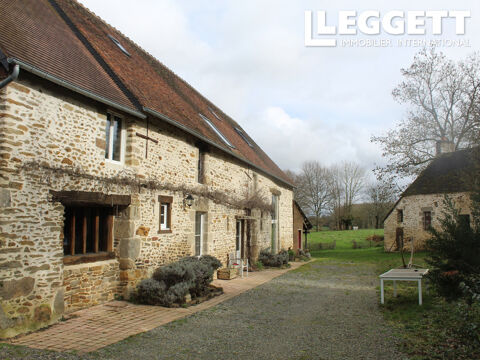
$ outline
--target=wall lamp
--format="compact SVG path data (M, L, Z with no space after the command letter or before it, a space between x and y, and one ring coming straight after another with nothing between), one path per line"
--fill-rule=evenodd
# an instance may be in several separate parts
M184 199L184 209L186 205L187 206L190 208L193 205L194 199L192 195L191 194L187 194L187 195Z

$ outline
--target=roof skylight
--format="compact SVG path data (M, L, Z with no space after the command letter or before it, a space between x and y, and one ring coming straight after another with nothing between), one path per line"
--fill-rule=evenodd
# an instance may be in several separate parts
M222 120L216 113L213 109L209 107L210 112L219 120L222 121Z
M245 133L240 129L236 127L235 128L235 129L237 132L248 145L248 146L252 148L254 147L253 145L247 137Z
M200 116L210 127L222 140L225 143L230 147L233 148L235 148L228 140L215 126L207 117L202 114L199 114Z
M120 50L128 56L132 56L130 54L119 41L112 36L111 35L107 35L117 46Z

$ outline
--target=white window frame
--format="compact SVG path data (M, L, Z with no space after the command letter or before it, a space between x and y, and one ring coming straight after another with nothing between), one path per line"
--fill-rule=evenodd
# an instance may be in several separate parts
M119 114L115 112L111 111L107 111L111 118L110 125L108 144L108 153L109 157L107 158L105 155L105 161L110 163L117 164L124 164L125 160L126 138L126 132L125 119ZM113 136L112 138L113 120L116 116L120 121L120 160L114 160L113 157ZM104 141L107 141L106 137ZM106 127L105 130L106 133Z
M169 212L168 209L170 205L169 203L161 203L160 208L160 210L161 214L163 209L164 215L163 222L160 223L160 229L163 230L170 230L169 226L168 228L168 223L169 221L168 216Z
M196 229L197 213L195 216L195 222L194 227L195 225L194 236L194 254L199 257L203 255L204 249L203 250L204 244L204 226L205 218L206 214L202 212L199 212L200 222L200 234L197 234ZM199 239L199 254L196 253L197 236Z

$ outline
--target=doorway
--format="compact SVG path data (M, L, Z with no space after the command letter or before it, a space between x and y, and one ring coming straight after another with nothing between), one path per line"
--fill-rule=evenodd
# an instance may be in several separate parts
M298 231L298 249L302 249L302 231L300 228Z

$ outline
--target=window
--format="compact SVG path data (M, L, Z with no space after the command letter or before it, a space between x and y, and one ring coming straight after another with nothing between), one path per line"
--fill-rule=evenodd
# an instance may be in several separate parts
M106 136L106 141L105 158L109 160L119 162L123 161L122 145L124 136L123 133L122 119L118 116L107 113Z
M467 215L459 215L459 217L460 225L466 227L470 228L470 215L466 214Z
M204 254L204 245L203 247L204 239L204 231L205 213L201 212L196 212L195 215L195 256L200 256Z
M111 253L113 244L113 207L83 207L65 206L64 236L63 242L64 254L69 259L64 259L64 263L75 263L88 261L88 257L97 260L101 260L92 255L103 253ZM82 260L71 259L81 255L87 256Z
M271 247L272 253L276 253L278 249L277 250L278 236L278 195L272 194L272 219L271 240Z
M403 210L397 210L397 222L399 223L403 223Z
M107 35L117 46L122 52L128 56L132 56L130 54L125 48L117 39L110 35Z
M225 143L230 147L233 148L235 148L228 140L215 126L208 118L201 114L199 114L200 116L209 126L222 140Z
M249 140L244 132L240 129L236 127L235 128L236 132L238 133L243 140L247 143L249 147L253 148L253 145Z
M423 216L423 226L424 230L428 230L431 226L431 219L432 221L431 215L431 211L424 211Z
M171 209L172 207L173 197L169 196L159 196L158 200L160 205L159 232L160 233L172 233L171 222L172 213Z
M213 109L209 108L210 112L219 120L222 121L222 120Z
M205 163L205 151L200 148L199 150L199 154L197 168L197 182L201 184L204 184L205 178L204 179Z

